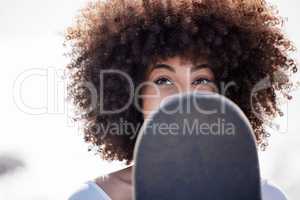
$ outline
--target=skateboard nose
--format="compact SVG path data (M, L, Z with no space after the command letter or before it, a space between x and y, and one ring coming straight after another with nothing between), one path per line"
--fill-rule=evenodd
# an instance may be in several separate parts
M157 110L143 126L140 131L137 139L134 154L135 166L133 175L134 175L135 200L150 200L157 199L166 200L201 199L205 200L218 199L230 200L234 199L253 200L261 200L260 187L260 175L258 158L253 131L249 122L244 114L238 106L224 96L214 94L207 92L198 92L194 93L185 93L175 95L163 103L162 108ZM196 109L198 105L203 106L206 111L216 109L216 113L208 115ZM190 106L191 111L181 108L189 108L185 106ZM225 119L224 123L218 123L221 119ZM222 104L225 110L222 114ZM167 113L166 111L171 111L174 113ZM188 121L193 123L185 123Z

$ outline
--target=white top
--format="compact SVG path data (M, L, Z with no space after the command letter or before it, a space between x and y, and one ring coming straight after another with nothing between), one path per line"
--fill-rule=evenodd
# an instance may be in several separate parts
M69 197L68 200L111 200L111 198L106 194L102 188L95 183L96 182L91 180L86 182Z
M68 200L113 200L93 181L87 181L68 198ZM279 188L272 184L271 184L265 180L262 180L261 184L262 190L262 199L265 200L287 200L287 196Z

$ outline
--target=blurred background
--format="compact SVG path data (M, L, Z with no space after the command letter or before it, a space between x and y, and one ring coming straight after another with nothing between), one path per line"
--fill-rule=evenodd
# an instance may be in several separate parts
M65 101L65 84L62 78L64 65L68 64L68 60L63 54L67 51L63 46L63 34L66 27L74 22L74 17L80 8L86 4L87 0L0 0L0 63L1 67L0 76L1 101L0 106L2 112L1 118L0 145L0 200L53 200L66 199L73 190L85 181L124 167L124 163L118 162L109 163L101 160L91 152L87 151L88 147L83 141L83 137L77 126L70 119L70 110ZM293 101L282 105L285 116L274 121L280 126L279 131L273 131L268 150L259 153L262 177L272 183L280 187L290 199L299 199L300 193L300 138L299 133L300 91L295 91ZM285 29L286 34L294 41L298 49L300 48L300 37L299 14L300 2L296 0L269 0L270 3L278 7L281 15L287 18Z

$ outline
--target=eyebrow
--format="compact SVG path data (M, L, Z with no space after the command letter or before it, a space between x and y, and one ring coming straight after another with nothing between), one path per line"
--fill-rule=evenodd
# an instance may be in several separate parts
M154 65L150 71L151 72L156 69L162 69L160 68L166 69L170 71L175 72L174 68L173 68L169 65L161 63ZM194 72L200 69L207 68L211 68L211 65L207 63L203 63L203 64L196 65L191 68L191 72Z

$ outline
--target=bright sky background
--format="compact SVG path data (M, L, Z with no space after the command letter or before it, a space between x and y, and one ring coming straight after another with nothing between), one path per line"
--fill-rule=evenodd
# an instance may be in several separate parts
M62 35L64 28L71 24L76 11L84 5L87 0L0 0L0 62L1 66L0 75L1 102L0 107L3 114L0 116L2 128L0 134L0 155L10 155L24 160L25 167L7 175L0 177L0 199L11 200L54 200L65 199L76 186L87 180L123 167L121 163L112 163L103 162L91 153L87 153L87 147L83 142L82 136L67 118L67 106L64 101L63 86L59 72L68 61L63 55L65 51L62 45L63 39ZM283 107L287 117L279 120L288 133L276 133L271 137L269 150L260 154L262 176L283 189L291 199L299 199L300 177L300 139L298 126L300 109L300 91L294 94L294 101ZM300 27L298 22L300 2L296 0L272 0L278 7L282 15L288 18L286 25L286 32L300 49ZM24 107L18 107L21 102L13 100L16 95L21 95L25 104L34 107L47 107L48 111L43 114L28 114ZM22 94L15 93L15 88L26 73L33 72L40 74L49 73L48 85L44 76L36 76L30 79L23 79Z

